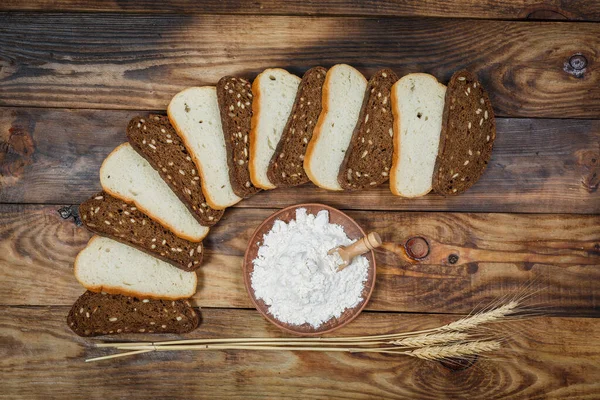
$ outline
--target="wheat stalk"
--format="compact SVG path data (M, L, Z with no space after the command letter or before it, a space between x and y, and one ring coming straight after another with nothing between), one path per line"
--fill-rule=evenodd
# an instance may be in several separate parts
M237 338L215 339L198 339L158 342L116 343L97 344L97 347L112 347L121 350L134 350L129 352L94 358L85 361L96 361L153 351L190 350L282 350L305 351L366 352L401 354L428 360L436 360L466 357L498 349L501 341L475 339L468 333L486 324L502 321L518 311L519 301L513 300L503 305L468 316L440 327L410 332L354 337L330 338ZM388 344L394 347L374 347Z

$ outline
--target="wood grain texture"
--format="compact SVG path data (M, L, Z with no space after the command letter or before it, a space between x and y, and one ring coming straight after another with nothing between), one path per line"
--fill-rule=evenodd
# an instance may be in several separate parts
M461 371L453 371L436 362L428 362L395 355L293 352L261 352L239 351L156 353L83 365L83 358L112 353L112 350L91 348L93 341L77 337L69 331L64 321L68 307L46 307L36 308L0 307L0 336L4 342L0 367L3 372L3 398L63 398L67 392L69 399L207 398L216 399L250 398L407 399L434 399L457 398L483 399L498 398L593 398L600 389L600 322L596 319L572 318L540 318L512 323L504 327L511 339L503 349L487 358L480 358L470 367ZM198 330L182 337L191 338L205 337L283 336L253 310L232 310L210 309L202 311L202 323ZM393 331L406 331L438 326L451 321L452 317L437 315L404 315L384 313L364 313L335 336L375 334ZM131 335L119 337L137 340L158 340L156 335ZM159 335L162 340L175 336Z
M129 1L109 0L64 0L60 2L49 0L24 1L20 0L4 0L0 5L0 11L54 11L141 13L257 14L270 15L313 15L403 17L479 18L490 19L554 19L596 21L600 20L600 1L556 0L490 0L484 1L462 0L443 2L432 0L411 0L407 1L387 0L378 1L324 0L317 2L298 0L287 1L265 0L246 2L238 0L216 0L199 2L191 0L171 0L165 1L139 0Z
M0 25L0 105L11 106L140 109L164 109L173 95L186 87L216 83L220 77L230 74L253 78L265 68L279 66L300 74L314 65L330 66L342 62L352 64L368 76L383 67L391 67L400 76L410 72L430 72L445 83L454 71L467 67L475 72L490 93L497 116L527 117L596 118L600 112L600 73L597 68L600 44L600 25L591 23L454 20L450 19L372 18L289 17L277 16L209 15L60 13L4 13ZM569 59L579 53L587 59L586 68L575 70L569 66Z
M387 185L366 191L341 193L325 191L309 184L296 188L267 191L239 203L239 207L282 207L303 202L322 202L343 209L420 210L551 213L600 213L600 193L598 189L600 158L600 120L497 119L498 132L491 162L480 181L463 195L447 197L432 194L416 199L404 199L392 195ZM139 114L135 111L70 110L18 108L0 109L0 202L21 203L79 204L100 189L99 170L102 160L116 146L126 140L125 129L130 118Z
M526 285L533 284L531 291L539 290L531 304L541 305L551 314L598 316L600 288L597 284L600 274L598 265L549 265L526 263L483 263L458 266L406 265L393 254L377 248L377 281L368 309L386 311L466 313L479 304L485 304L500 296L522 294ZM349 212L366 231L378 231L384 241L400 243L414 235L421 235L445 243L476 248L518 252L561 253L565 241L574 241L589 251L578 251L579 256L600 257L594 246L600 246L600 216L504 214L355 212ZM72 221L62 220L53 206L1 205L0 210L0 270L4 283L0 288L0 305L70 305L83 291L72 274L72 264L76 255L84 246L90 235L83 227L76 227ZM275 210L229 209L205 241L205 261L200 269L198 290L193 304L204 307L232 307L253 308L243 285L242 262L247 243L255 228ZM46 276L53 279L39 279Z

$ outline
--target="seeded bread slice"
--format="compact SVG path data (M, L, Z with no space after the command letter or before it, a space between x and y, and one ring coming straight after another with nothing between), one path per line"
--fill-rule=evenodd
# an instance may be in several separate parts
M416 73L404 76L392 88L392 108L394 115L394 154L390 178L390 188L393 194L405 197L417 197L422 196L430 192L432 187L432 176L438 150L444 104L444 98L446 87L429 74Z
M322 89L327 71L324 67L315 67L310 69L303 75L291 113L288 119L276 149L270 161L267 173L268 178L276 187L290 187L300 185L309 181L303 167L303 162L308 144L312 137L314 128L322 109Z
M147 161L134 150L129 143L124 143L111 152L102 165L100 171L100 179L102 187L106 192L117 198L126 202L133 202L137 208L181 238L195 242L199 242L208 234L209 228L201 225Z
M493 109L487 93L478 80L476 76L466 70L462 70L455 73L450 80L446 94L438 156L436 160L433 183L433 190L443 195L454 195L462 193L475 184L483 173L491 157L493 145L496 135L496 127Z
M127 136L130 144L140 155L146 159L179 198L201 225L210 226L216 224L223 214L222 210L212 209L207 203L202 191L201 183L194 163L186 148L170 123L167 116L157 115L150 115L146 117L136 117L131 120L127 128Z
M276 68L274 69L267 69L257 76L252 85L252 91L255 97L252 105L253 109L252 126L250 137L250 155L249 166L252 183L256 186L263 189L272 189L276 187L268 178L267 171L271 160L280 140L283 130L290 115L301 79L282 69Z
M144 299L129 296L115 295L87 291L78 298L72 307L67 317L67 323L71 330L79 336L88 337L111 334L128 333L186 333L196 329L199 323L199 316L188 300L164 301L166 300Z
M150 218L135 207L133 203L127 203L112 196L105 192L100 192L80 205L79 210L82 221L87 228L96 234L110 238L132 246L136 248L186 271L194 271L199 267L203 256L203 248L201 243L193 243L180 238Z
M327 73L322 95L322 110L311 140L308 145L304 162L304 168L309 179L317 186L331 190L343 190L338 181L339 171L350 143L353 132L357 124L367 85L367 81L361 73L349 65L339 64L332 67Z
M350 190L364 190L378 185L388 180L389 172L392 164L393 146L393 118L390 98L392 85L398 80L397 75L389 69L382 69L372 76L368 83L367 89L358 121L338 174L338 182L343 189Z
M196 292L197 280L196 273L184 271L134 248L114 240L105 237L93 236L85 247L76 257L74 265L74 274L78 281L88 290L95 292L104 292L131 296L175 300L193 296Z
M250 145L249 136L251 127L253 95L250 82L242 78L227 76L220 79L216 86L222 125L227 154L227 160L229 168L229 176L232 188L236 195L246 199L259 191L251 182L248 165Z
M196 165L201 176L202 189L208 204L214 209L222 210L239 202L241 198L234 193L229 176L229 168L227 160L227 154L217 97L216 88L211 86L189 88L179 93L171 100L167 111L171 123L184 143Z

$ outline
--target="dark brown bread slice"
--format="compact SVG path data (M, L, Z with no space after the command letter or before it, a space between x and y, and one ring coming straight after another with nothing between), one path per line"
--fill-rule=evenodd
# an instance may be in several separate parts
M216 88L219 107L227 154L227 160L231 185L235 194L242 198L248 198L261 190L253 185L250 178L248 158L250 149L249 136L251 126L253 97L250 82L242 78L226 76L218 81Z
M339 171L338 182L343 189L350 190L364 190L378 185L388 180L393 157L393 117L390 98L392 85L398 80L398 76L390 69L382 69L372 76L368 83L364 101L357 124Z
M311 140L313 132L322 109L322 90L326 75L328 69L318 66L308 70L304 75L300 84L293 107L279 142L270 162L267 174L270 181L278 187L290 187L299 185L310 181L304 170L303 164L308 144Z
M100 192L80 205L79 210L81 220L88 229L95 233L121 242L136 248L186 271L193 271L200 267L203 256L203 244L188 241L177 236L136 208L133 203L128 203L116 198L105 192Z
M185 205L200 224L206 226L212 226L218 222L223 214L223 210L212 209L207 203L202 191L200 178L196 170L196 166L183 143L170 123L167 116L151 114L147 117L136 116L129 123L127 129L128 140L132 147L143 157L147 160Z
M198 327L200 317L187 300L177 300L173 301L150 299L139 299L134 297L86 291L74 304L67 317L67 323L71 330L80 336L86 337L122 333L187 333Z
M483 173L491 157L493 144L496 136L496 129L493 109L487 93L475 76L468 71L464 70L455 73L448 84L446 93L439 148L434 171L432 186L435 191L443 195L454 195L462 193L475 184Z

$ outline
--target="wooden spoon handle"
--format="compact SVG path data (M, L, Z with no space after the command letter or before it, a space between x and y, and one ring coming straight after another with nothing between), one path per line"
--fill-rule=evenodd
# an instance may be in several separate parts
M371 232L366 236L352 244L346 247L344 251L347 256L349 260L357 256L365 253L375 248L379 247L382 243L381 237L375 232Z

